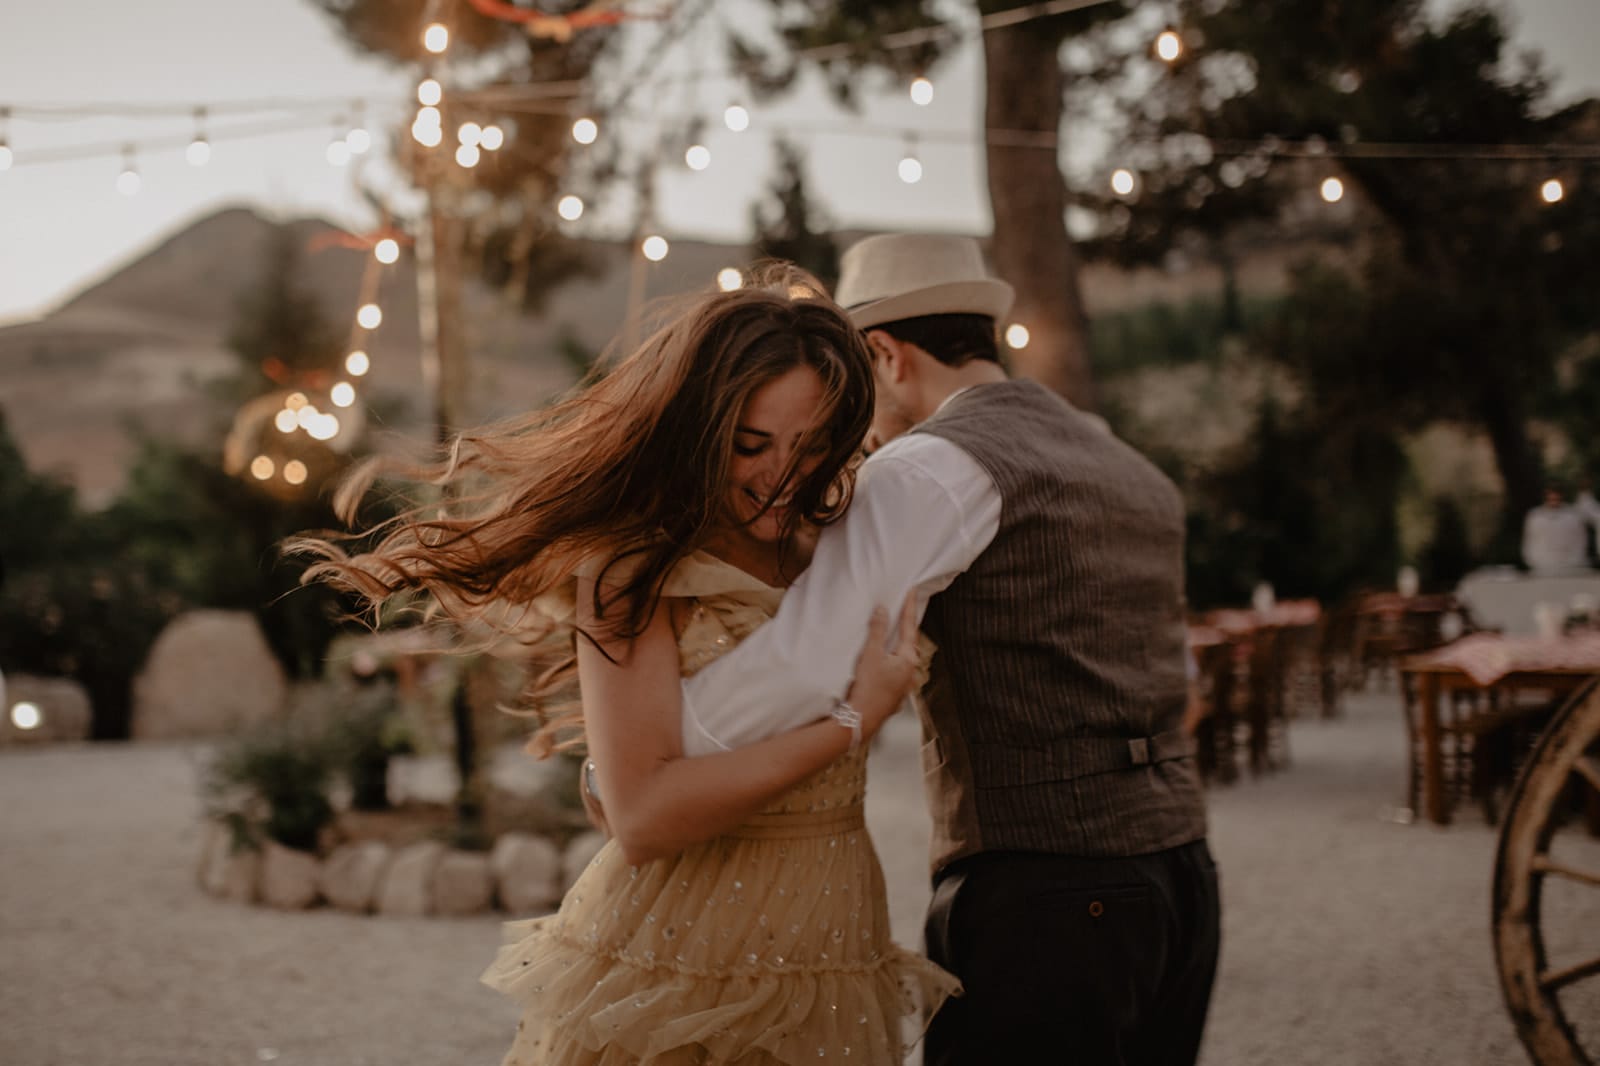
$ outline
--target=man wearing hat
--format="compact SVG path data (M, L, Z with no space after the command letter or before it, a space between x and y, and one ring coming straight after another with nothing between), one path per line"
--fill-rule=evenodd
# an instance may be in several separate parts
M926 929L928 955L961 978L965 990L933 1019L924 1053L927 1064L1066 1060L1088 1064L1192 1064L1197 1056L1217 960L1220 905L1192 746L1180 728L1186 698L1183 577L1184 504L1174 486L1147 460L1058 396L1033 382L1009 379L998 361L996 330L1013 303L1011 286L987 275L976 241L945 235L886 235L866 239L845 252L837 297L873 347L878 395L873 437L884 442L861 469L855 497L843 520L823 531L810 568L786 595L777 618L684 684L685 754L735 747L839 711L872 607L897 604L914 587L926 604L923 628L938 646L925 696L923 761L932 820L933 896Z

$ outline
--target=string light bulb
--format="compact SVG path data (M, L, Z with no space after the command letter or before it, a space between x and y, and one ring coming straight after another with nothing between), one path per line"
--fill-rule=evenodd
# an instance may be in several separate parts
M442 142L443 136L438 111L431 107L423 107L419 111L411 129L412 136L419 143L426 147L436 147Z
M31 701L20 701L12 706L9 713L10 721L20 731L30 731L38 728L43 723L43 716L39 707Z
M1110 175L1110 186L1114 194L1123 197L1132 195L1137 185L1135 177L1131 171L1125 168L1118 168Z
M469 121L461 125L458 129L458 142L463 145L479 146L482 139L482 128L478 123Z
M206 108L196 108L194 114L195 130L193 138L185 151L185 158L190 165L196 167L204 166L211 159L211 148L205 134L205 126Z
M436 55L445 52L449 46L450 36L448 28L441 23L435 22L430 24L425 28L422 39L424 47L428 52Z
M292 485L300 485L306 481L308 474L305 464L299 460L291 460L283 466L283 476L285 481Z
M346 141L342 136L330 141L325 151L325 156L329 164L338 167L342 167L348 164L351 158L351 151Z
M465 168L471 168L476 166L481 157L481 151L476 145L468 144L460 144L455 153L456 163Z
M586 145L594 143L598 136L598 125L592 118L582 117L575 121L572 127L572 136L578 143Z
M1183 49L1182 39L1174 30L1167 30L1159 34L1155 43L1155 53L1162 60L1169 63L1176 61L1182 53Z
M366 352L360 349L351 351L346 357L345 366L346 372L355 377L361 377L368 373L370 366L370 359Z
M750 115L746 108L734 102L725 109L723 116L724 123L729 130L735 132L742 132L748 129L750 122Z
M498 125L491 124L482 127L480 145L484 150L495 151L502 147L504 140L504 132Z
M1324 179L1320 186L1320 197L1329 204L1338 203L1344 196L1344 184L1339 178L1330 176Z
M918 76L911 82L909 91L911 100L919 106L928 106L932 102L934 94L934 88L930 80L924 76Z
M249 467L251 475L258 480L264 481L270 479L276 471L276 466L273 460L264 454L260 454L253 459Z
M640 247L645 258L653 262L659 262L665 258L669 252L670 246L666 239L658 235L650 235L643 240Z
M380 307L374 303L368 303L359 308L357 315L357 321L362 328L369 330L375 329L381 324L383 316Z
M557 211L561 218L568 221L575 221L583 214L585 207L583 200L576 195L568 194L560 199L557 206Z
M1015 350L1020 350L1026 348L1031 338L1030 330L1020 323L1012 323L1005 329L1005 340L1009 347Z
M417 99L420 104L431 107L438 105L442 99L442 87L438 81L430 77L419 83L417 90Z
M918 157L914 138L908 137L905 146L904 154L898 163L897 170L900 180L906 184L915 184L920 181L923 175L923 167Z
M293 433L298 427L298 420L294 411L286 407L277 412L274 418L274 425L281 432L285 434Z
M134 150L132 144L124 147L123 156L123 168L116 180L116 187L118 192L127 197L131 197L138 194L142 186L142 180L134 159Z
M335 384L330 391L330 398L333 405L342 408L352 407L356 397L355 389L350 382L341 381Z
M703 171L709 167L711 160L711 153L705 145L699 144L693 144L686 150L685 161L687 166L696 171Z
M371 134L360 124L354 126L346 133L345 140L350 152L354 155L364 155L370 150L372 143Z
M383 238L374 245L374 256L381 264L390 265L398 260L400 251L398 242L392 238Z
M735 291L743 286L743 274L738 268L727 267L719 271L716 278L719 289L724 292Z
M1564 199L1565 193L1564 184L1558 179L1552 178L1543 182L1540 187L1540 197L1545 204L1555 204Z

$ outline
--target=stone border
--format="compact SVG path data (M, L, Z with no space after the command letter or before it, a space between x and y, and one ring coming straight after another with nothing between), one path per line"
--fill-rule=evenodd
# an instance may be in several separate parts
M515 915L551 912L605 842L604 835L590 830L574 838L564 851L548 838L522 833L504 833L489 853L452 849L431 840L396 849L376 840L341 845L325 858L267 841L260 850L233 850L230 831L220 823L208 820L202 838L196 878L201 888L214 897L290 910L304 909L324 903L351 913L405 916L465 916L500 909Z

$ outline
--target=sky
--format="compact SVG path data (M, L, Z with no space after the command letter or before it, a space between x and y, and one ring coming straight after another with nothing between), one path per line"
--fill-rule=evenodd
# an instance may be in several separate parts
M0 174L0 323L37 317L192 221L225 206L244 204L283 218L315 214L358 229L373 221L354 188L358 174L380 186L393 185L384 163L384 127L411 110L415 75L353 54L326 18L302 0L163 0L158 4L89 0L68 4L0 0L0 107L86 104L91 112L17 113L0 122L0 133L15 152L15 164ZM708 78L664 90L657 98L665 110L706 112L712 165L701 173L670 164L658 178L658 214L665 235L739 240L748 234L749 205L763 195L771 170L771 133L785 129L806 147L813 194L832 223L857 229L929 228L984 234L991 225L978 140L982 123L978 56L969 44L936 70L933 104L918 108L900 85L881 78L868 84L863 111L854 117L834 108L819 91L806 91L768 109L754 108L751 131L734 135L714 120L738 94L735 84ZM1557 101L1600 94L1600 0L1503 0L1519 46L1539 51L1554 77ZM348 128L356 100L368 100L366 119L379 143L353 166L335 167L325 159L328 142ZM203 168L188 165L183 148L194 131L193 106L207 105L212 157ZM713 45L691 41L659 59L662 69L717 62ZM911 186L895 174L910 129L924 131L916 147L925 177ZM132 145L141 188L131 197L116 191L125 145ZM293 105L274 116L228 114L227 103L266 100ZM621 204L600 205L576 226L592 231L622 217ZM180 113L164 117L133 113L153 105L180 105ZM242 126L277 130L232 138L229 128Z

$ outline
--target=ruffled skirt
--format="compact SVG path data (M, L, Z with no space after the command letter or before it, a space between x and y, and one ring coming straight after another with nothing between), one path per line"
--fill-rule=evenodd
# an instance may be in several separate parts
M523 1018L504 1066L738 1063L742 1066L825 1061L901 1062L907 1018L917 1033L959 982L927 959L898 948L891 940L882 872L858 810L823 816L762 817L750 826L667 859L630 868L613 843L602 849L552 916L506 924L506 943L482 979L524 1006Z

